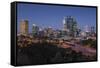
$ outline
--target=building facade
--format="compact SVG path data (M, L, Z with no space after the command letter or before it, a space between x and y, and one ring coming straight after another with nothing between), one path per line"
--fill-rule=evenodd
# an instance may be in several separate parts
M32 27L32 33L33 37L38 36L39 32L39 27L37 25L33 24Z
M27 35L28 33L28 20L21 20L20 25L20 34L24 34Z
M77 29L77 23L75 18L71 16L66 16L65 18L64 16L63 25L63 30L67 31L67 35L74 37L76 37Z

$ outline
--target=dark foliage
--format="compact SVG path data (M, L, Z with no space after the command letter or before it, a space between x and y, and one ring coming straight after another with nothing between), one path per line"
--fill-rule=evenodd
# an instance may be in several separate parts
M88 58L86 58L86 57L81 54L83 53L78 53L74 51L70 48L65 49L63 48L59 48L55 45L53 45L49 43L41 43L43 44L38 43L36 44L30 45L29 47L19 48L18 47L17 57L17 61L18 65L23 65L27 64L25 65L32 64L43 64L58 63L70 62L75 61L75 62L78 61L85 61L90 59Z
M87 40L83 40L82 43L84 45L90 45L90 47L95 48L96 48L96 40L89 39Z

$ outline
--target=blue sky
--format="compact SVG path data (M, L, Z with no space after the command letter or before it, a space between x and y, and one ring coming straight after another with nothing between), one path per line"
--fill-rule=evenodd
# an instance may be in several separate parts
M31 32L32 28L32 24L35 24L40 27L43 28L51 26L53 29L62 29L63 27L63 26L62 22L64 17L67 16L71 16L75 17L79 27L81 28L86 25L92 26L96 26L96 8L86 7L82 7L66 6L60 6L44 5L30 4L22 3L18 3L17 8L17 23L18 27L17 28L19 33L19 24L21 20L27 19L29 22L29 32Z

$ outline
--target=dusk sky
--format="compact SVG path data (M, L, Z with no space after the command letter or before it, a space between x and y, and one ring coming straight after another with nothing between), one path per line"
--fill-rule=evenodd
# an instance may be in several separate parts
M62 29L63 27L63 26L62 22L64 17L67 16L74 16L72 17L76 18L76 20L78 24L79 27L81 28L86 25L93 26L97 27L96 26L96 8L87 7L83 7L67 6L58 6L58 5L56 6L52 5L54 6L50 5L41 5L37 4L39 5L34 4L18 3L17 8L18 6L17 11L17 23L18 27L17 28L19 33L19 24L21 20L28 20L29 22L29 32L31 32L32 28L32 24L35 24L41 28L49 27L49 26L53 28L54 29Z

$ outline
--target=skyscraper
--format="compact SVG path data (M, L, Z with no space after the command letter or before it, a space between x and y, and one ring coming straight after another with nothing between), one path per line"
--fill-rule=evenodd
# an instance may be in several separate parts
M64 17L63 22L63 30L66 31L67 31L67 24L66 17Z
M37 36L39 32L39 27L37 25L33 24L32 29L32 34L33 36Z
M96 31L95 32L95 27L93 26L92 25L90 29L91 33L95 33Z
M86 37L89 37L90 35L90 28L87 24L85 27L84 25L84 32L86 33Z
M94 26L91 26L90 29L90 35L92 36L96 36L96 30Z
M75 37L76 36L77 28L77 23L75 18L71 16L66 16L68 17L64 17L63 24L63 29L67 31L69 35L70 36Z
M20 34L22 34L27 35L28 33L28 20L21 20L20 25Z

